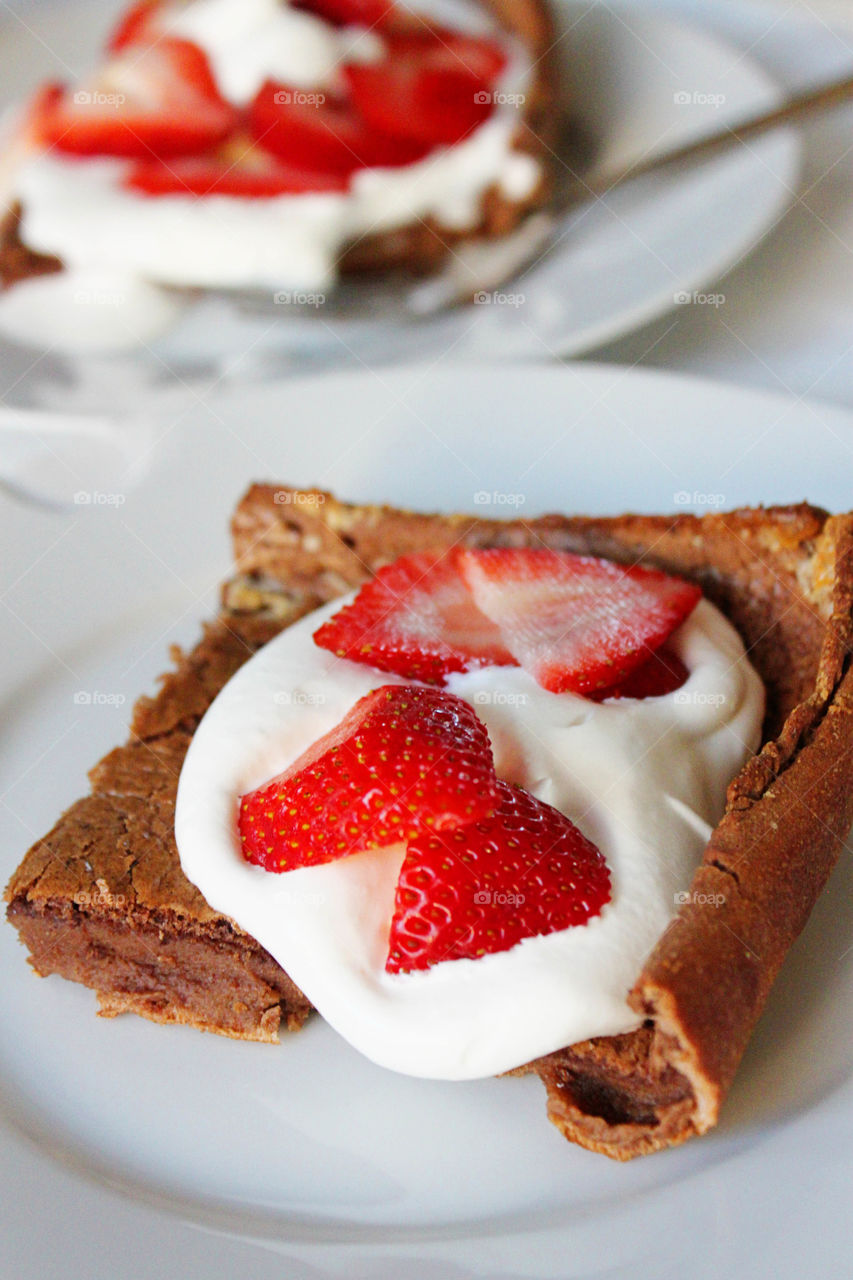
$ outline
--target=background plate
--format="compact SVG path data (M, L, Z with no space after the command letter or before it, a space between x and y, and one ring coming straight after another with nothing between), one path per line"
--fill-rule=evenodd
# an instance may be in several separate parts
M853 874L846 858L787 964L752 1043L718 1129L702 1141L623 1167L568 1145L546 1124L542 1088L534 1078L453 1084L412 1080L372 1067L317 1020L277 1050L134 1020L97 1021L92 993L57 979L35 982L11 928L0 927L0 1079L6 1140L0 1160L0 1211L8 1272L18 1277L183 1274L267 1276L288 1260L286 1275L437 1276L655 1275L782 1277L841 1273L848 1242L843 1205L853 1172L853 1090L848 1053L853 1031ZM152 685L170 642L191 642L229 568L226 516L253 477L327 486L345 497L482 513L702 509L807 498L838 510L850 507L852 420L833 409L676 378L592 365L581 368L404 369L225 392L213 410L197 403L167 425L153 462L142 442L127 475L96 491L78 474L73 513L39 511L0 497L3 627L0 871L6 879L24 849L85 786L85 768L123 736L132 698ZM819 1229L828 1267L811 1271L802 1251ZM291 423L297 444L282 443L281 421Z
M33 351L2 339L0 395L20 403L52 404L60 387L65 409L116 408L143 401L153 384L178 376L197 385L212 378L246 382L319 363L370 364L440 355L531 359L577 354L613 338L705 290L735 264L776 224L793 198L800 158L799 135L790 129L759 139L748 147L681 174L652 175L580 210L568 223L560 248L503 293L487 293L488 303L423 322L389 325L382 317L337 321L320 307L307 317L261 296L250 303L209 295L188 310L174 333L133 356L66 359L48 351L33 367ZM781 90L749 55L687 22L652 13L575 0L555 0L559 34L556 48L572 110L594 141L601 169L610 172L638 156L666 149L777 102ZM89 67L116 6L113 0L16 0L0 7L0 84L5 101L20 98L45 76L72 79Z

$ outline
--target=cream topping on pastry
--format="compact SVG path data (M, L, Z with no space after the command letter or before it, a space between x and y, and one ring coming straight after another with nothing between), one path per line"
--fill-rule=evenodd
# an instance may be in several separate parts
M335 657L313 644L312 632L347 601L337 601L290 627L252 658L225 686L197 729L180 777L175 830L183 870L215 909L231 917L269 951L332 1026L366 1056L385 1067L415 1075L456 1080L503 1072L572 1042L632 1030L639 1022L625 1000L645 958L674 915L712 827L721 816L727 784L759 743L765 693L735 630L713 606L703 600L668 643L691 671L682 689L657 698L592 702L571 694L548 694L521 668L493 667L448 677L447 689L470 703L489 729L498 777L517 783L564 812L603 853L612 875L612 901L584 926L525 940L506 952L439 963L426 971L389 975L384 966L402 847L370 851L324 865L276 875L249 864L242 857L236 823L239 797L289 766L311 743L335 726L362 695L400 678Z

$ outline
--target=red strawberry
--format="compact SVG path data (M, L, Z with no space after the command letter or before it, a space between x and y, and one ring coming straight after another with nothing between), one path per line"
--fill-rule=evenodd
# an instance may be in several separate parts
M119 20L107 42L107 49L113 53L135 44L148 42L156 38L157 20L161 12L166 6L166 0L140 0L127 10Z
M458 556L460 570L478 607L495 622L508 649L545 689L555 692L571 691L586 695L622 683L684 621L701 598L701 589L685 581L641 565L623 566L607 560L548 550L497 549L481 551L464 549Z
M238 113L219 96L204 53L188 41L164 39L155 45L131 47L111 58L93 86L72 91L60 85L47 85L42 93L35 128L39 144L73 154L145 158L176 155L206 149L220 142L236 123Z
M394 17L394 6L391 0L294 0L293 7L312 13L333 25L342 27L355 26L370 28L383 26Z
M373 129L430 147L452 145L462 140L491 115L493 107L487 81L467 71L462 63L449 55L440 65L431 65L429 60L404 55L373 63L351 64L344 68L355 108Z
M253 135L260 145L287 164L346 177L363 167L398 167L422 159L430 148L425 144L391 136L369 126L359 115L350 102L330 95L312 95L268 80L262 85L249 109L249 120Z
M426 24L420 19L410 20L403 17L387 31L382 32L391 60L398 61L403 58L419 61L421 65L433 70L452 70L463 71L486 83L493 83L507 65L507 53L499 43L486 37L471 35L436 24Z
M451 31L442 27L402 21L383 32L387 54L380 62L352 64L344 68L355 108L373 128L432 147L458 143L492 114L493 105L490 87L506 64L506 53L495 41Z
M600 912L611 896L610 874L600 851L561 813L520 788L498 782L502 802L494 815L442 835L427 834L410 841L398 881L386 969L390 974L424 969L445 960L480 957L484 954L506 950L526 938L581 925Z
M372 847L391 845L429 831L444 831L476 820L495 810L498 794L487 731L471 708L460 699L435 689L391 685L379 688L359 700L339 725L311 746L287 771L240 799L239 827L245 859L275 872L332 861Z
M644 662L619 684L587 695L591 699L599 702L609 698L625 698L642 699L661 696L673 692L681 687L689 677L689 671L681 659L663 645L659 650L649 653Z
M325 174L283 163L256 146L250 138L235 136L215 150L194 156L174 157L168 160L152 159L136 162L123 180L123 186L150 196L173 195L194 195L200 197L215 195L249 198L271 198L281 195L347 191L347 179L335 174Z
M494 665L518 665L501 640L497 627L477 609L459 574L454 554L442 555L419 554L401 558L383 569L363 587L354 601L321 626L313 636L316 643L342 657L429 683L442 683L447 673Z

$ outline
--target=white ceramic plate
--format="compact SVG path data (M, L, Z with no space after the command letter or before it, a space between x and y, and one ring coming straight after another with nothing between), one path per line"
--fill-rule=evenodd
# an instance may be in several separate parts
M305 318L261 298L250 306L211 295L189 309L175 331L132 359L122 361L120 375L109 385L110 362L60 358L51 353L31 369L32 351L3 340L3 354L17 402L43 401L42 389L61 376L66 395L125 403L131 390L137 400L151 377L214 375L243 380L321 362L375 364L422 357L424 353L538 359L576 354L613 338L675 305L707 305L711 286L776 224L794 195L800 150L796 133L784 130L687 173L651 176L579 211L569 222L560 249L501 293L486 293L487 302L428 321L390 325L379 316L358 321L336 320L321 307ZM573 109L597 143L600 169L610 173L637 156L668 148L777 102L780 89L749 55L685 21L581 0L555 0L560 35L556 46ZM9 101L23 95L48 74L71 77L89 65L116 3L17 0L0 8L0 84ZM90 305L116 306L109 290Z
M452 1084L398 1077L361 1059L318 1020L276 1049L125 1019L98 1021L92 992L57 979L35 981L11 927L0 926L0 1092L3 1102L0 1208L5 1270L16 1277L258 1276L461 1277L630 1276L787 1278L844 1274L853 1143L853 922L850 859L840 867L779 979L716 1132L681 1148L621 1166L566 1144L545 1120L543 1090L535 1078ZM412 367L243 390L161 420L160 449L126 440L133 472L67 477L79 501L53 514L0 497L2 621L1 875L5 881L24 850L85 787L85 768L123 737L132 699L152 686L171 642L191 643L229 569L228 512L251 478L327 485L348 498L486 513L668 511L809 498L836 510L849 508L853 420L834 409L678 378L592 365L573 369L527 367L454 370ZM821 1268L810 1250L820 1238Z

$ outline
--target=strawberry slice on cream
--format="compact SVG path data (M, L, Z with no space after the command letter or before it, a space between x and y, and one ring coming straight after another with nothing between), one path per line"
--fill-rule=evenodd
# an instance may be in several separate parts
M115 55L88 85L74 90L57 84L46 86L37 99L33 114L36 143L75 156L141 157L181 155L204 150L225 138L238 125L237 111L220 96L204 53L188 41L164 39L155 45L129 48Z
M339 725L312 745L287 771L241 798L239 824L242 847L246 859L271 871L284 871L340 859L371 848L386 847L423 834L452 830L494 813L499 799L488 735L473 710L463 700L435 689L392 685L380 687L358 701Z

